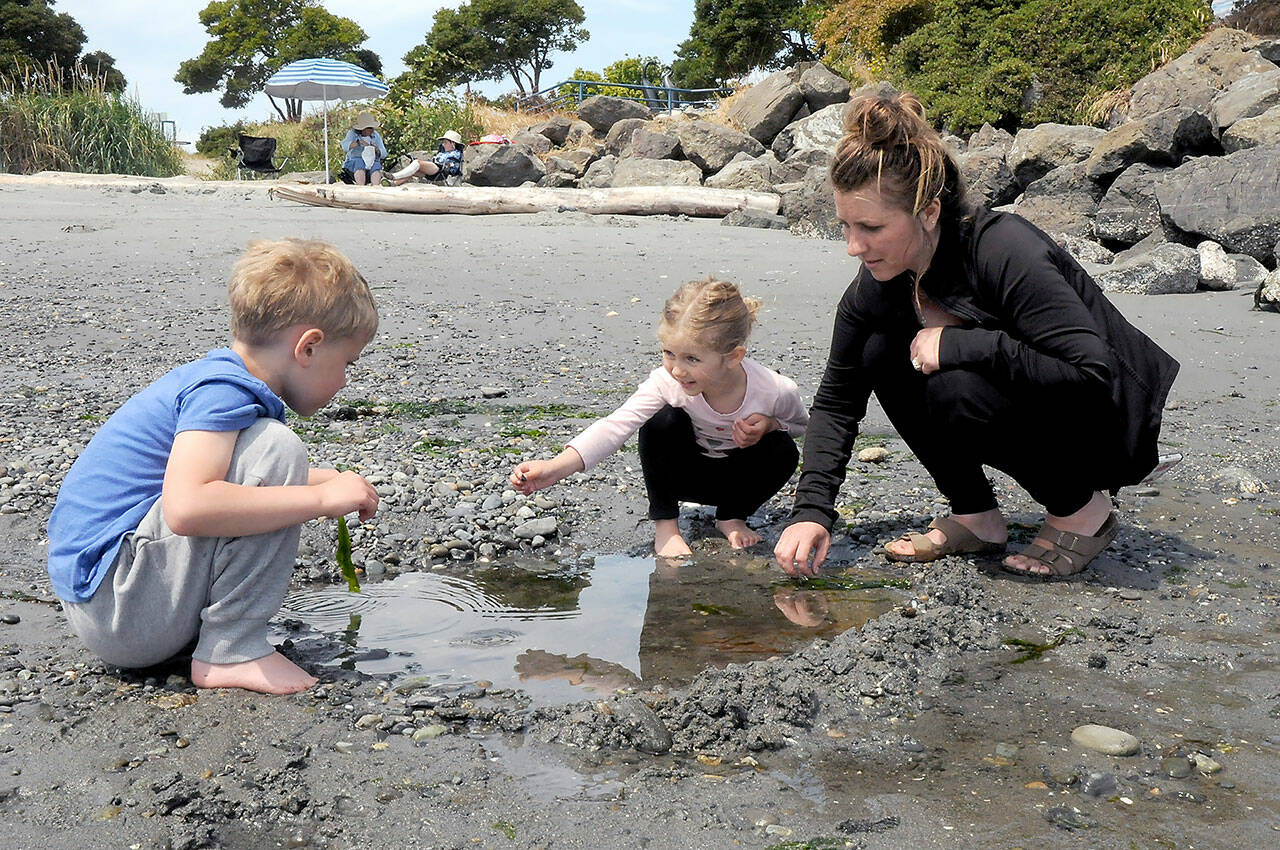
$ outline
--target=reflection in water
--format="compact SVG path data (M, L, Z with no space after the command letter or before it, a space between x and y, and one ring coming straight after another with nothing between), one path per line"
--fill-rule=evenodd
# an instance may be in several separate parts
M737 555L695 558L685 563L618 556L598 557L592 567L533 572L512 566L485 566L464 574L410 573L387 582L367 583L359 595L337 586L299 592L287 597L282 613L333 635L351 648L341 664L372 674L412 671L447 684L487 679L496 687L521 687L539 702L565 702L626 687L686 684L700 669L784 654L818 637L830 637L891 608L893 591L858 580L814 590L780 582L780 575L766 559Z

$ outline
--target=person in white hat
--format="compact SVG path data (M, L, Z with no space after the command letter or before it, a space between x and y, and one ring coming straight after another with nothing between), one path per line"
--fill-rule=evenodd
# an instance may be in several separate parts
M344 169L352 172L356 185L364 185L368 183L378 186L381 182L382 163L388 155L385 144L377 129L380 125L370 112L361 112L344 138L342 146L345 153Z
M454 130L448 130L438 140L438 151L429 159L425 153L412 154L412 163L391 175L392 185L400 185L417 176L440 180L461 176L462 167L462 136Z

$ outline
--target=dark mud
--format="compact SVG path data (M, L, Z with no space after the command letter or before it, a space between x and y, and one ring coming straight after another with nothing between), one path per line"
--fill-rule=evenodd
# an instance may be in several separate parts
M516 500L502 482L515 459L553 452L592 415L608 411L651 366L655 311L678 282L711 272L737 280L766 303L752 353L795 378L810 395L824 358L832 306L853 270L838 245L696 221L565 217L430 218L285 207L250 189L68 189L7 182L0 217L0 354L7 366L0 412L0 817L9 847L270 847L1267 847L1280 837L1278 636L1280 442L1275 315L1250 312L1246 292L1115 299L1125 313L1184 363L1166 417L1165 444L1187 459L1153 486L1120 493L1121 537L1083 577L1051 585L1017 580L984 563L951 560L927 567L889 565L875 553L880 543L947 510L922 470L874 411L859 445L888 448L885 462L852 464L828 581L883 574L897 583L882 614L842 633L815 607L818 639L734 657L721 642L711 668L690 677L661 664L617 694L565 685L569 705L465 670L418 678L401 646L363 636L349 618L318 628L286 612L278 623L286 651L319 674L321 687L287 699L191 689L183 664L134 673L104 668L73 641L43 578L44 526L60 476L106 414L169 366L223 343L225 274L253 236L302 235L334 240L374 282L384 328L335 404L298 426L318 462L346 464L377 480L384 510L352 536L367 582L528 574L535 563L572 574L595 557L642 556L648 538L637 461L630 450L534 499ZM678 629L657 604L650 633L667 639L649 659L670 659L712 629L734 602L702 589L678 605L650 589L647 602L706 612L707 630ZM314 523L305 532L296 591L313 594L337 577L331 524ZM1089 722L1128 731L1142 742L1135 756L1107 757L1072 744L1071 730ZM998 488L1018 539L1029 538L1040 518L1024 495L1002 480ZM734 558L698 519L691 523L698 565L733 570ZM785 492L756 519L775 538L788 505Z

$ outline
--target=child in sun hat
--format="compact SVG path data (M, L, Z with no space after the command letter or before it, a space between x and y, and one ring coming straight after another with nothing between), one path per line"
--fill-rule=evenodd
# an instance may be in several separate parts
M410 156L412 160L408 165L391 175L392 185L400 185L414 177L425 177L433 180L448 181L461 175L463 158L462 137L457 131L448 130L438 140L438 147L436 153L430 156L424 152L413 152Z
M735 284L710 278L685 283L666 303L658 330L662 360L632 396L612 414L592 424L553 459L521 462L510 475L511 486L526 494L548 487L570 474L592 468L639 430L639 453L649 500L649 517L655 521L655 554L669 558L691 554L678 526L679 500L716 506L716 526L734 548L750 547L761 539L745 520L784 485L796 469L799 454L793 438L803 433L809 419L795 382L747 357L745 343L760 305L757 300L743 297Z
M342 148L345 152L344 168L351 172L357 185L373 184L378 186L381 182L382 163L388 155L385 144L377 129L380 125L370 112L361 112L343 139Z

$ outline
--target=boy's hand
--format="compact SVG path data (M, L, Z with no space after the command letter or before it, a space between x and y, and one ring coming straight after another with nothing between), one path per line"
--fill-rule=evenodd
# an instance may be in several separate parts
M766 434L778 428L779 424L776 418L760 413L754 413L742 419L735 421L733 427L733 437L736 445L743 448L755 445Z
M360 521L366 521L375 515L379 500L377 492L363 477L353 471L343 471L322 484L317 485L321 491L325 517L336 518L357 511Z

